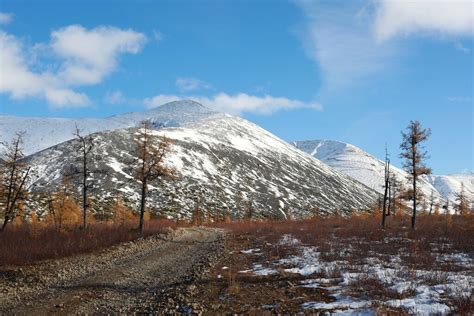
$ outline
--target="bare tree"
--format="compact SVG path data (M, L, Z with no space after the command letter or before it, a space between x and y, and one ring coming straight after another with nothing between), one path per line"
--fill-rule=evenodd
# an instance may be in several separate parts
M432 188L430 198L430 202L429 215L431 215L433 210L433 206L435 205L434 190Z
M24 156L22 147L23 143L23 137L24 133L17 133L13 140L9 143L5 142L2 143L5 148L0 165L1 172L0 179L0 192L3 199L4 208L3 211L3 224L0 231L3 231L9 222L14 219L19 207L20 202L26 198L27 194L26 183L28 179L31 169L25 161L23 160Z
M429 174L431 173L431 169L425 166L424 162L428 157L426 151L422 148L422 143L427 140L431 133L430 129L424 129L418 121L411 121L408 127L406 133L402 132L403 141L400 147L402 149L401 158L405 159L403 167L409 175L409 179L412 184L412 189L411 198L413 202L413 213L411 223L412 229L415 229L416 222L417 202L418 189L417 184L420 176Z
M142 232L144 227L144 215L146 207L146 202L149 182L157 179L161 177L166 177L171 178L175 177L176 170L165 165L165 156L171 152L171 141L166 137L153 135L152 129L152 125L150 121L144 121L140 123L137 139L136 137L136 148L138 159L138 168L136 177L140 181L141 185L140 212L139 230Z
M458 213L461 215L467 214L469 210L469 203L465 193L464 184L465 183L461 183L461 189L456 195L456 206L455 204L456 213Z
M402 184L395 176L391 176L390 179L390 183L389 187L391 196L390 202L391 201L390 213L391 215L395 215L398 206L400 202L399 201L401 197L402 189Z
M389 187L390 179L390 158L389 160L388 155L387 146L386 149L385 165L384 176L384 194L383 198L382 219L382 228L385 228L385 225L387 213L387 200Z
M92 159L94 147L94 139L92 135L83 136L80 129L76 126L74 135L78 141L78 144L76 149L79 155L78 160L81 166L80 173L82 178L81 182L82 190L82 203L83 229L87 229L87 213L89 206L89 200L88 195L90 187L91 189L90 179L89 179L91 171L90 170L90 166Z

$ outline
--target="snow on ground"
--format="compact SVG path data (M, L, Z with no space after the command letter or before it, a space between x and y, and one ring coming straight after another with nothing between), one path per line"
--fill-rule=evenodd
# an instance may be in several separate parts
M305 278L298 285L304 287L321 288L329 291L333 301L329 302L317 301L309 301L301 305L302 309L328 311L336 315L376 315L381 308L395 308L417 315L448 314L453 313L448 300L455 298L461 298L468 299L474 291L473 259L466 253L433 254L437 261L441 263L448 263L464 268L460 271L442 271L412 270L408 267L402 265L400 257L394 254L388 262L378 259L377 254L367 257L364 264L355 264L345 260L333 261L326 261L321 259L321 253L317 247L305 245L299 240L287 234L282 236L276 245L294 247L298 248L297 254L282 259L260 263L254 262L249 269L238 272L262 276L271 276L283 273L297 274ZM381 286L382 296L374 297L366 289L366 283L373 283ZM241 250L241 253L249 255L262 255L260 248ZM350 245L347 249L348 258L351 252Z

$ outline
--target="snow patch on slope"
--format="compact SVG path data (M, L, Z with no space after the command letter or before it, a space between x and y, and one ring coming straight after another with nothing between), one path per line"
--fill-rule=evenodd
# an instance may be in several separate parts
M378 192L383 194L384 182L384 175L385 165L384 161L380 160L359 148L353 145L341 142L329 140L313 140L311 141L299 141L292 143L298 148L310 154L317 159L330 166L348 175ZM434 186L425 179L421 179L421 189L426 196L430 196L432 190L437 198L439 197L438 192ZM396 178L403 183L407 183L408 174L404 171L394 166L391 166L391 171Z

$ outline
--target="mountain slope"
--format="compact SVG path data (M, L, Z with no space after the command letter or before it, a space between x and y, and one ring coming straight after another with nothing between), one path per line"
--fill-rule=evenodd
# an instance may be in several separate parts
M450 201L455 202L456 200L456 195L461 192L462 185L464 185L464 191L467 197L470 201L474 201L474 175L471 171L471 173L448 175L449 176L437 175L432 175L427 177L427 180L437 189L440 194L444 199L448 198Z
M174 166L179 170L181 177L178 181L163 180L153 184L150 190L150 209L168 216L180 216L189 217L193 208L198 204L208 210L227 209L235 217L242 217L245 211L244 200L253 202L256 216L278 218L289 216L301 217L311 214L311 209L318 207L322 213L331 213L337 210L348 212L354 209L366 209L375 201L377 194L372 190L342 173L327 166L259 127L245 120L227 115L213 116L185 127L163 128L153 131L157 135L165 135L173 141L173 151L167 159L167 164ZM135 171L132 167L136 128L127 128L93 134L98 145L94 165L94 195L105 201L120 194L132 205L137 206L139 187L134 177ZM75 164L74 149L75 140L71 140L35 154L28 158L39 177L32 187L35 192L47 191L61 182L61 170Z
M8 141L14 137L15 133L25 131L24 142L25 145L24 152L28 155L71 139L72 140L76 125L84 135L96 132L137 126L140 121L147 119L153 121L156 126L173 126L171 127L183 126L197 122L205 118L223 115L205 107L194 101L189 100L185 101L177 101L166 104L145 112L133 112L101 119L75 119L53 118L0 116L0 137L4 140Z
M314 140L310 141L299 141L292 143L298 148L306 152L326 164L348 175L380 193L383 193L385 163L357 147L353 145L341 142L329 140ZM421 189L425 196L430 196L432 189L437 199L440 196L435 187L425 179L420 179ZM403 183L407 183L407 173L404 171L394 166L391 166L391 171L396 178Z

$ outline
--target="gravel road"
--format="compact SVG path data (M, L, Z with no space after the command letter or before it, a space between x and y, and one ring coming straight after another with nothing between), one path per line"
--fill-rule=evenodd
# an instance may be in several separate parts
M223 232L219 230L199 227L200 228L182 228L172 233L166 238L156 236L128 243L100 253L47 262L21 269L0 269L0 314L9 313L21 314L124 313L177 313L200 312L201 307L187 301L187 294L191 294L195 288L193 283L218 257L223 248Z

